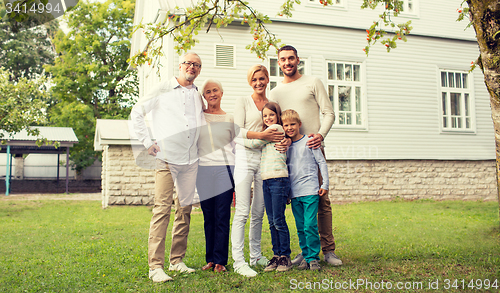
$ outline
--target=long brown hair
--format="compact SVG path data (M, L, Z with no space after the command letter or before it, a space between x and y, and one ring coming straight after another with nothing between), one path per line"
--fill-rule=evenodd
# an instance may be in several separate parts
M267 102L262 109L261 113L262 117L262 120L264 120L263 117L263 110L267 108L268 109L276 113L277 119L277 123L275 124L283 125L281 117L281 109L279 105L277 103L273 102ZM269 127L263 122L263 126L262 131L266 130Z

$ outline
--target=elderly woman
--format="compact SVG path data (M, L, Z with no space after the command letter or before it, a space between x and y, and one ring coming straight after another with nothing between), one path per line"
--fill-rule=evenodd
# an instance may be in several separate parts
M234 144L233 140L235 136L234 117L221 109L221 101L223 90L221 83L214 79L207 79L201 87L203 97L207 103L207 108L204 112L206 123L201 129L198 143L200 160L196 184L204 217L204 225L206 244L206 264L201 270L213 270L217 272L226 271L228 256L229 234L230 226L231 206L234 188L233 175L235 158L234 153Z
M232 254L234 261L233 267L238 274L248 277L255 277L258 273L246 263L244 255L244 242L245 226L250 213L251 214L249 235L250 265L260 265L264 266L268 264L268 259L261 254L261 241L262 225L265 208L262 187L263 183L260 172L261 149L252 149L236 144L235 169L235 213L232 224L231 240L232 244ZM253 90L252 95L244 96L236 100L234 113L235 121L241 133L241 137L251 139L262 139L279 143L284 137L284 133L279 133L274 129L269 128L262 133L262 109L269 101L266 96L266 91L269 80L269 73L264 65L254 65L248 70L247 79ZM253 198L251 191L253 181Z

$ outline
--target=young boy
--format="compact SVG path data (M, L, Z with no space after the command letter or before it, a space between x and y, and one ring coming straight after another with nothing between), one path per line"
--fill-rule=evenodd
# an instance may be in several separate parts
M312 149L307 146L307 137L299 132L302 124L299 116L296 111L290 109L282 112L283 127L287 136L291 138L292 144L287 152L287 161L289 176L291 184L291 203L299 238L299 244L301 248L304 259L297 268L301 269L320 270L319 262L319 253L321 249L317 219L319 196L328 196L329 181L326 161L320 149ZM319 188L318 173L318 165L323 179L323 184Z

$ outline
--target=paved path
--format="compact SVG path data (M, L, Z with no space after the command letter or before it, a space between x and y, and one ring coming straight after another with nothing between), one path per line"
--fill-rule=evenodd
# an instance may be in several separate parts
M94 200L98 201L102 200L102 193L72 193L68 194L64 193L59 194L9 194L9 196L5 196L5 194L0 195L0 200L47 200Z

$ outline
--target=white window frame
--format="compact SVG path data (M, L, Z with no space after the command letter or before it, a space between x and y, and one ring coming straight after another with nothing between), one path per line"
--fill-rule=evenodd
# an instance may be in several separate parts
M268 66L267 66L269 74L269 77L270 81L268 87L268 91L272 90L273 89L272 84L278 85L283 81L284 77L283 73L278 64L278 57L276 56L271 56L273 57L269 57ZM300 63L304 64L301 67L299 64L299 73L309 75L310 73L309 63L310 64L309 58L303 58L299 57ZM273 75L273 71L272 66L274 67L275 66L276 71L275 69L276 74Z
M333 2L333 4L332 5L328 4L325 8L346 8L346 7L348 0L332 0ZM304 0L305 4L308 5L322 7L324 7L324 5L320 3L320 0Z
M331 60L326 60L326 74L325 78L326 82L326 90L333 107L335 115L335 120L332 128L338 129L355 130L367 130L368 126L367 117L366 79L364 62L351 62ZM351 97L350 102L350 111L340 111L341 107L339 100L339 87L343 87L350 88ZM355 80L354 71L355 66L358 67L358 80ZM350 69L350 78L346 80L348 77L348 71L344 69L348 65ZM333 65L333 76L329 72L329 67ZM337 72L338 65L342 65L342 69L341 72ZM339 73L343 74L342 80L337 78ZM359 98L359 102L357 106L356 93ZM347 124L347 119L350 119L351 124ZM358 93L356 92L358 88Z
M476 133L476 125L475 102L473 83L473 75L466 71L442 69L438 70L439 93L438 97L440 108L440 125L442 133ZM451 103L453 93L454 95L459 94L459 103L458 114L454 113ZM460 84L456 83L457 74L460 78ZM466 95L468 95L468 102L466 106ZM446 75L446 80L442 80L445 73ZM453 76L453 81L450 81L450 76ZM466 83L464 83L464 76L466 76ZM467 119L468 121L468 127L467 127Z
M235 69L236 67L236 47L235 45L225 44L214 44L214 67L217 68ZM217 47L220 46L232 47L233 58L233 62L232 66L223 66L217 65Z
M419 0L399 0L403 2L403 11L400 12L399 16L404 17L414 18L418 18L419 16ZM412 10L410 12L409 9L410 5L412 6Z

